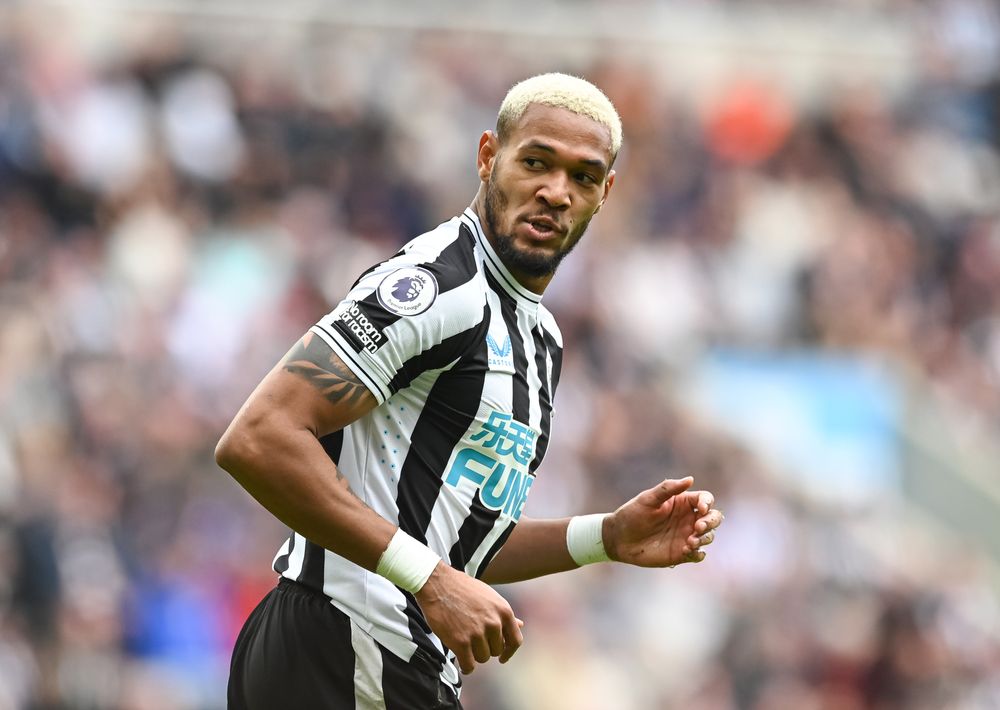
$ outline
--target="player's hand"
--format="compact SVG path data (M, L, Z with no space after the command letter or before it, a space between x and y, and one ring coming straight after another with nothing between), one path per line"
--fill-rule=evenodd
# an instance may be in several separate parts
M693 483L692 476L680 480L668 479L630 500L605 519L603 534L605 548L611 559L644 567L662 567L703 560L707 554L702 548L714 540L715 530L723 520L722 512L714 508L715 500L710 492L688 490Z
M505 663L523 643L521 629L523 622L517 618L507 601L488 585L447 565L441 561L425 584L415 596L432 630L456 656L463 673L470 674L478 663L485 663L492 657L499 657L500 662Z

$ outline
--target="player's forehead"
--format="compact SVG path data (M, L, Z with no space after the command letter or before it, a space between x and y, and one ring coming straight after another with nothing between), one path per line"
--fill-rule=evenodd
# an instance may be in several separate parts
M507 142L514 149L520 151L541 147L550 148L558 153L560 157L572 160L599 161L606 167L610 165L612 156L612 142L611 133L607 126L587 116L582 115L565 108L531 103L512 128Z

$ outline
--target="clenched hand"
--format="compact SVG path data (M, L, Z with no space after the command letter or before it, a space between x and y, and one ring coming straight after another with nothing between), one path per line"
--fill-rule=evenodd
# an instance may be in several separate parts
M442 561L437 566L429 579L415 596L432 630L456 656L463 673L471 673L478 663L485 663L492 657L499 657L500 662L505 663L523 643L521 629L523 622L517 618L507 601L488 585L449 566Z

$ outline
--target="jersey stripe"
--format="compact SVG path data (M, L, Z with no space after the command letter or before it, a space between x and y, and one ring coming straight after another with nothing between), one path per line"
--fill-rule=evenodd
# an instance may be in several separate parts
M475 276L474 236L467 228L461 228L454 240L449 243L434 259L419 263L418 266L425 269L433 274L438 284L438 295L462 286ZM385 310L379 302L377 285L372 291L357 303L372 324L381 331L398 321L402 316Z
M499 516L499 512L488 509L482 502L479 491L476 492L470 505L468 514L463 521L456 541L452 547L449 556L450 564L457 569L465 570L467 564L473 557L482 542L492 529Z
M556 341L553 335L546 330L544 335L546 344L552 363L550 392L554 393L557 389L561 372L562 358L562 348Z
M323 436L319 440L324 450L335 465L339 463L340 458L344 443L344 432L342 430Z
M407 591L399 589L405 600L404 613L407 619L410 634L418 649L418 653L423 652L423 662L431 667L432 672L439 674L443 668L445 659L444 648L439 642L435 642L436 637L432 637L432 632L413 594Z
M511 298L501 298L501 304L502 314L509 332L513 349L515 372L513 378L513 395L512 399L513 415L515 419L523 423L530 423L529 386L526 378L528 363L525 352L524 338L518 326L518 319L515 301Z
M478 558L486 552L477 553L494 531L501 512L485 507L477 490L470 506L469 513L463 522L449 556L453 566L474 575L477 568L483 564ZM523 423L530 423L530 395L526 377L527 361L523 337L518 324L517 304L513 298L504 292L491 274L486 273L487 281L500 296L501 312L512 346L515 372L511 378L512 388L511 397L513 417Z
M314 589L322 589L324 578L324 562L325 550L320 546L304 538L305 542L304 558L301 571L296 579ZM323 437L319 440L325 451L334 464L338 463L343 443L343 432L339 431Z
M401 470L396 502L399 512L399 526L403 531L426 544L426 534L435 500L443 483L442 474L453 450L475 418L482 395L486 369L486 344L484 335L477 347L468 351L454 367L440 375L428 395L426 404L411 435L412 442Z
M482 577L491 562L510 536L516 525L515 521L509 522L477 565L473 574L477 579Z
M531 331L535 349L535 365L541 384L538 395L541 410L540 433L536 445L535 455L529 467L530 473L536 471L547 449L550 433L552 406L550 394L551 387L549 368L550 356L540 324Z
M275 559L273 565L273 569L280 574L284 573L289 567L289 563L290 557L294 549L296 535L292 533L282 547L278 555Z
M407 360L398 371L390 383L390 389L396 392L409 386L416 377L428 371L445 367L457 359L471 345L485 337L484 330L489 323L490 312L488 304L484 309L483 319L478 327L461 332L447 338Z
M301 571L296 580L303 583L314 589L322 589L324 581L324 548L311 541L306 538L305 545L304 558Z
M551 336L546 340L547 333L539 322L531 331L531 342L525 341L533 352L533 360L534 370L530 372L532 381L537 383L537 397L531 400L532 410L538 413L538 420L531 422L538 425L539 435L536 444L535 455L529 466L529 475L533 475L541 462L547 449L550 433L552 408L553 376L553 351L557 357L561 357L561 350ZM510 536L516 524L511 522L501 529L496 528L485 538L484 545L493 540L488 550L480 549L473 558L469 573L479 578L484 574L489 564ZM555 379L558 380L558 364L555 364Z
M304 537L296 533L292 533L293 540L290 546L291 550L289 555L287 576L294 578L298 576L301 571L303 565L306 542Z
M434 274L438 281L439 291L442 293L458 287L466 283L476 275L475 239L471 231L462 224L459 228L457 238L443 250L437 258L431 262L427 262L422 266Z

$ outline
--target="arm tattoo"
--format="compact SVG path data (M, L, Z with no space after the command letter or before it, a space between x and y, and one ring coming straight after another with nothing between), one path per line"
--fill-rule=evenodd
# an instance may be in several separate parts
M365 386L321 338L310 332L305 335L290 351L283 364L283 370L301 376L315 388L332 404L352 407L360 403L369 391Z
M291 349L282 364L284 370L303 378L316 389L332 404L353 407L363 400L368 390L364 385L324 341L311 332L307 332L303 338ZM345 489L365 507L371 507L352 490L348 481L338 466L334 464L336 479Z

